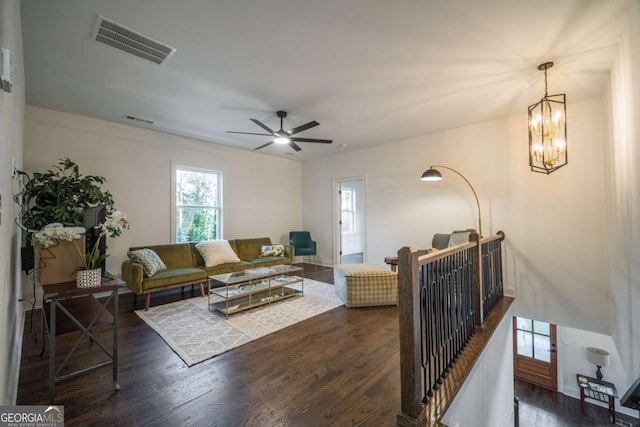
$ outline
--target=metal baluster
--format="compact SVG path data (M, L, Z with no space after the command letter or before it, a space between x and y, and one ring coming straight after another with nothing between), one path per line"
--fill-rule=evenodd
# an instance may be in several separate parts
M442 383L442 373L443 369L442 362L442 349L443 333L442 326L443 320L441 303L442 305L441 291L443 286L442 282L444 278L442 268L442 262L440 260L436 262L437 274L437 282L435 290L435 313L436 335L436 366L437 370L436 373L438 377L436 383L437 381L436 390L438 385Z

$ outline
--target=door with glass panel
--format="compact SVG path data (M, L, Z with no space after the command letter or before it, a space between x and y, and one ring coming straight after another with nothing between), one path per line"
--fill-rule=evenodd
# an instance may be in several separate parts
M521 317L513 317L514 343L514 377L552 389L557 390L557 364L556 325Z

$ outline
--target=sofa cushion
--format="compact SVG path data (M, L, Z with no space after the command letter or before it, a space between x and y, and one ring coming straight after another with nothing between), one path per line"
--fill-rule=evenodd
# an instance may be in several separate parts
M166 270L166 266L159 256L153 250L146 248L133 251L128 251L127 255L130 261L140 264L142 267L146 277L152 277L158 272Z
M146 248L152 248L162 260L166 266L168 270L186 267L195 267L194 260L191 251L190 243L180 243L178 244L172 244L137 247L131 247L129 251L133 251Z
M266 237L265 238L245 239L236 239L235 242L237 253L240 259L245 260L253 259L259 257L262 246L270 246L271 242L270 238Z
M249 268L262 267L266 267L276 265L283 264L284 257L278 256L280 257L260 257L252 259L246 261L250 262L254 266Z
M264 245L262 246L261 247L261 251L259 255L259 257L283 257L284 255L285 250L284 245Z
M214 240L210 241L205 241L197 243L195 246L201 255L204 261L205 267L213 267L221 264L230 263L236 263L240 262L240 259L232 249L228 241L224 240Z
M243 271L247 269L253 268L253 264L249 262L243 261L233 263L227 263L221 264L211 267L200 267L206 270L208 276L233 272Z
M182 283L187 284L191 283L206 282L207 274L205 270L201 268L189 267L184 268L176 268L160 272L151 277L143 279L143 287L145 290L164 287Z

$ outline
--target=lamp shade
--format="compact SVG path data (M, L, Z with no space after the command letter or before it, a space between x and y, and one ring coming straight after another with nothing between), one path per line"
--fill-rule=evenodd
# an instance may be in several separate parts
M421 177L422 182L423 181L439 181L443 179L442 175L437 169L431 168L430 168L423 173Z
M587 360L591 363L599 367L606 367L610 365L610 353L602 349L591 347L587 348Z

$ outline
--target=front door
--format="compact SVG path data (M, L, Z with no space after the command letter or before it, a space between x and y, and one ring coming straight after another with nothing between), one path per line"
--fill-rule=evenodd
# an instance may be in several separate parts
M556 325L521 317L513 317L514 341L514 377L552 389L557 391L557 362Z

